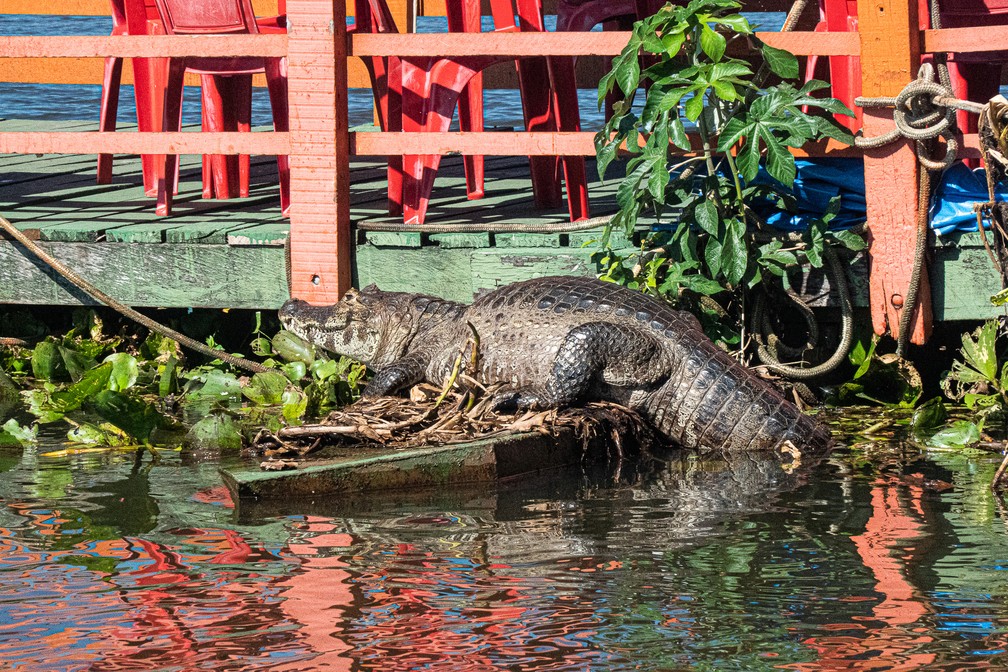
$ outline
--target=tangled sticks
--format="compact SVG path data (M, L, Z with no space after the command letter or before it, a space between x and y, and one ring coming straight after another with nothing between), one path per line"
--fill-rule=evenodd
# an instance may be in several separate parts
M622 406L606 402L594 402L581 407L525 413L518 415L499 414L492 410L495 389L481 390L476 398L471 391L441 390L433 385L417 385L408 399L385 397L363 399L345 408L334 411L323 423L283 428L275 433L263 429L251 446L269 459L260 465L265 470L288 469L298 466L291 458L304 458L318 450L335 443L363 448L380 447L402 448L460 443L518 432L537 432L549 436L565 430L573 430L586 448L595 437L608 437L614 452L611 456L617 463L625 456L624 445L645 449L653 442L653 433L638 414Z

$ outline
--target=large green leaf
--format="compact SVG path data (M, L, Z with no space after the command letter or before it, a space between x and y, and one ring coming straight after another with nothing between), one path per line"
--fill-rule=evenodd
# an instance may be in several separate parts
M981 439L980 429L976 423L965 420L960 420L933 435L927 442L931 446L939 448L961 448L977 442Z
M239 451L242 447L242 437L231 417L223 413L213 413L203 418L191 427L185 438L186 445L192 449L211 448L232 451Z
M277 371L256 372L247 385L242 388L242 394L251 401L260 405L276 405L281 403L283 393L286 389L289 381L285 375Z
M712 236L717 237L719 232L719 224L720 218L716 206L710 201L703 201L696 206L695 213L696 222L700 228Z
M56 343L48 340L37 344L32 353L31 362L33 377L41 381L51 381L59 379L65 379L67 375L65 365Z
M737 285L745 274L748 266L748 252L745 242L745 224L736 218L726 220L726 235L723 243L721 255L721 270L729 284Z
M776 138L768 133L761 133L761 137L766 144L767 152L766 168L768 173L787 187L792 187L796 175L796 167L794 157L786 147L778 142Z
M88 371L75 383L61 390L53 392L49 398L49 409L62 414L72 412L108 388L114 365L110 362L106 362Z
M963 346L961 351L965 362L973 369L974 373L965 368L958 376L961 381L966 383L975 382L994 382L998 381L996 346L998 324L994 319L986 322L971 335L963 333L962 340Z
M114 390L104 390L95 396L91 404L97 414L110 423L123 430L136 440L140 442L147 442L151 433L155 428L165 426L169 424L153 405L141 399Z
M715 62L720 61L724 54L726 47L726 38L722 35L714 30L708 25L702 25L700 36L700 45L702 50Z
M112 354L105 358L104 362L111 363L112 367L109 379L109 389L119 391L123 391L133 386L136 382L139 376L139 365L135 357L127 353L121 352Z
M786 51L772 47L764 43L761 47L762 54L767 64L773 72L782 78L787 79L797 79L799 72L798 60L794 55Z

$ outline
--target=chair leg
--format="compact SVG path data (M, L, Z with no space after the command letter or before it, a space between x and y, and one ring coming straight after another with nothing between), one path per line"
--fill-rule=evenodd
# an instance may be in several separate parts
M553 57L548 59L549 73L552 85L550 89L553 93L553 106L556 116L556 126L562 132L580 132L580 119L573 57ZM589 211L586 170L584 156L565 156L561 157L571 222L587 218Z
M287 86L286 63L285 59L265 59L265 71L270 99L275 132L287 132L289 128L289 116ZM289 159L288 155L278 155L277 159L279 178L279 185L282 216L290 217L290 180Z
M402 59L403 111L403 131L410 132L422 131L433 132L447 131L462 90L475 74L488 65L501 59L491 57L479 57L462 59ZM414 225L423 224L436 174L441 159L441 155L405 155L403 159L404 186L403 191L404 223Z
M458 101L459 124L460 130L482 132L484 127L482 74L477 71L466 84ZM471 3L448 2L445 7L449 33L481 32L481 15L479 3ZM482 198L484 194L484 155L464 155L463 160L466 179L467 196L470 200Z
M476 73L466 86L458 100L459 126L461 131L472 132L482 132L484 128L482 73ZM483 155L464 155L463 159L466 179L467 197L471 200L483 198L485 194L484 178L485 174L485 160Z
M166 132L172 131L177 132L181 130L181 118L185 65L184 59L171 59L169 63L168 83L165 89L162 122L162 130ZM164 171L158 178L156 215L167 216L171 214L173 195L176 189L178 154L167 154L164 159Z
M523 111L527 131L556 131L555 116L552 106L548 68L545 56L538 58L522 58L517 63ZM555 208L561 204L562 198L558 176L558 162L556 157L542 156L529 157L534 199L537 206L541 208Z
M201 75L201 128L203 132L213 132L220 131L220 121L223 115L220 105L222 101L220 93L217 89L215 76L210 75ZM205 154L201 158L202 198L207 199L213 198L217 195L219 186L216 182L217 171L214 162L214 156Z
M114 132L116 127L123 58L110 57L105 59L100 116L99 130L103 132ZM113 154L99 154L97 165L97 184L108 184L112 182Z
M237 131L246 133L251 132L252 98L252 75L239 75L234 77ZM239 197L246 198L250 195L250 156L247 154L237 155L238 169L238 177Z
M389 57L387 65L385 123L384 130L391 132L399 132L403 130L403 104L402 65L400 59L393 57ZM387 172L388 186L389 214L395 216L403 214L403 193L404 187L403 158L402 154L388 157L388 168Z

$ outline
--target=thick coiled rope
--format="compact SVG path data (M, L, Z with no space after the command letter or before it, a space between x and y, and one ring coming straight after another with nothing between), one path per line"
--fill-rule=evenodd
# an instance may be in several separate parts
M210 347L155 321L109 296L62 264L11 224L8 220L0 215L0 227L18 242L69 282L99 302L112 308L118 312L151 330L174 340L183 346L200 353L252 372L263 372L269 370L261 364Z
M957 109L966 109L977 112L982 109L982 105L956 99L950 87L935 80L935 67L929 63L923 63L919 69L917 79L909 83L896 97L857 97L854 103L863 108L892 107L895 128L887 133L876 137L855 136L855 146L864 149L875 149L906 138L916 141L917 158L921 165L930 170L944 170L955 161L958 150L958 142L955 135L955 114ZM931 149L927 142L942 137L945 141L945 155L937 161L931 157Z
M828 244L822 248L826 271L830 278L831 287L835 288L839 297L841 314L841 337L836 349L828 359L817 365L809 367L800 367L787 364L780 361L778 352L799 356L809 347L814 347L817 335L817 327L811 327L805 348L782 348L783 343L773 332L765 308L766 295L758 292L752 314L752 329L757 341L757 354L764 367L792 379L807 380L833 371L845 360L853 342L854 321L853 306L845 271L835 251ZM793 293L787 293L811 326L815 324L811 309Z

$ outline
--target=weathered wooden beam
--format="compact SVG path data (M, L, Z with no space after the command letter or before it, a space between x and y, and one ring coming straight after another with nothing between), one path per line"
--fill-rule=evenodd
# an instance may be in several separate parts
M33 84L86 84L99 85L103 83L104 59L97 57L93 58L0 58L0 82L13 82ZM348 64L348 85L352 88L370 88L370 79L367 71L361 60L352 58ZM124 64L121 85L132 85L134 81L131 61L127 60ZM199 75L188 73L185 80L187 86L200 86ZM261 88L266 87L265 76L256 73L253 77L253 86Z
M604 455L603 442L597 439L586 445L574 430L562 429L554 436L545 436L537 432L504 435L455 444L409 448L386 448L379 446L363 446L354 452L343 448L342 457L314 460L295 470L269 472L254 468L225 469L220 472L234 500L288 500L292 498L337 498L358 492L398 490L402 492L472 483L490 483L582 463L586 458Z
M239 133L181 132L119 132L115 133L10 131L0 133L0 154L153 154L170 152L180 154L225 154L279 155L291 153L291 134L284 132ZM387 133L349 133L347 152L356 156L383 156L403 154L451 154L456 153L504 156L569 155L595 156L594 134L589 132L501 132ZM857 157L861 151L831 140L792 151L797 156ZM301 139L310 143L324 142L318 131L305 129Z
M501 56L580 56L589 55L610 56L619 55L629 40L631 33L620 31L586 33L566 32L486 33L452 34L449 40L442 34L355 34L351 36L350 53L355 56L401 56L424 57L480 55ZM788 49L797 55L858 55L857 35L853 33L773 32L761 32L756 35L772 46Z
M217 244L83 243L40 242L44 249L101 290L127 305L156 307L277 308L288 296L284 273L284 248L261 246L237 247ZM12 241L0 239L0 303L46 305L93 305L94 301L36 260L31 253Z
M917 163L911 141L901 141L878 149L866 150L864 162L869 237L870 299L873 326L876 334L890 333L897 338L902 311L910 286L917 235ZM866 97L895 96L915 77L920 63L921 46L916 3L905 0L879 0L862 4L859 10L859 32L861 47L862 95ZM933 319L927 266L922 269L916 310L911 325L911 341L920 345L930 336ZM869 137L882 135L894 127L889 108L866 108L864 112L864 134Z
M393 133L367 132L363 133L351 133L351 153L358 156L384 156L402 154L450 154L455 153L506 156L532 156L536 155L557 156L572 155L595 156L594 132L492 132L481 133L467 132ZM823 143L811 143L804 148L792 150L796 156L860 157L861 151L833 140Z
M1008 50L1008 31L1004 25L978 26L959 28L949 28L937 30L923 30L923 51L928 53L943 52L969 53Z
M280 57L286 56L288 51L288 36L281 34L258 35L171 35L71 36L8 36L0 40L0 58L76 58L113 56L146 58L190 56L217 57L247 56Z
M300 0L288 6L290 25L289 38L288 81L290 120L291 209L290 260L291 295L316 303L334 303L350 286L351 276L349 194L349 156L347 78L347 48L345 6L342 0Z
M96 132L0 132L0 154L92 154L101 153L124 154L219 154L284 155L290 153L290 134L283 132L260 132L252 133L230 132L124 132L104 133Z

